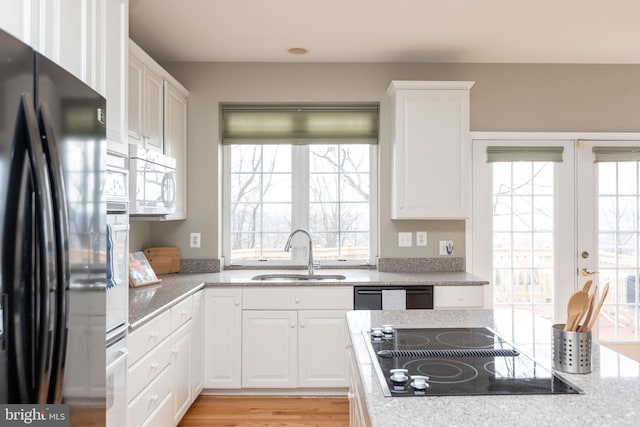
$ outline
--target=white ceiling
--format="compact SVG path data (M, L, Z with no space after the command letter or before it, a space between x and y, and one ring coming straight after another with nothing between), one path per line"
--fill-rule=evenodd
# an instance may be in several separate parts
M130 36L158 61L342 62L469 62L492 63L575 63L640 64L640 1L636 0L130 0ZM306 56L296 56L286 53L290 47L304 47L310 51Z

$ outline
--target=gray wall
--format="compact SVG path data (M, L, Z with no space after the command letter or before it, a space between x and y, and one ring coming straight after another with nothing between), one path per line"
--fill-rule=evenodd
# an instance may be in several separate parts
M471 130L476 131L547 131L640 132L640 65L555 65L533 64L439 64L403 63L165 63L164 67L189 90L188 147L188 217L186 221L132 225L132 250L149 245L169 245L180 246L183 258L217 258L221 256L220 205L221 191L219 177L221 158L219 145L218 106L219 102L380 102L379 193L379 257L420 257L437 256L437 240L454 240L456 256L464 256L464 221L391 221L390 216L390 174L391 164L389 107L385 92L391 80L468 80L476 82L471 91ZM429 231L427 247L397 248L397 231ZM193 250L188 247L189 232L202 232L202 248Z

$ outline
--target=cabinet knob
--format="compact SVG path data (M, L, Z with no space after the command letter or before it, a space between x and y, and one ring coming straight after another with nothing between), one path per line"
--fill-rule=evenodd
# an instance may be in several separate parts
M295 323L291 323L290 326L291 328L295 328L296 326L296 324Z
M150 334L150 338L154 339L158 337L159 333L158 331L152 331Z
M300 303L300 298L295 298L295 300L294 300L296 304Z
M234 303L234 305L239 306L240 304L241 303L237 300L235 300Z
M464 301L464 297L460 296L458 297L458 301L462 301L460 302Z
M150 365L151 370L155 370L157 369L159 365L158 362L155 362L151 364L151 367Z
M305 327L305 323L303 322L300 323L300 328L304 328Z
M157 395L159 394L155 394L150 397L150 401L153 402L157 401L159 396Z

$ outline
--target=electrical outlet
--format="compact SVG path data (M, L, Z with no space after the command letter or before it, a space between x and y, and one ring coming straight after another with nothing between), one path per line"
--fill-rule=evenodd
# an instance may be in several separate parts
M201 246L201 233L190 233L190 247L193 248L200 248Z
M453 241L449 240L445 240L447 241L439 241L439 254L447 256L448 255L452 255L453 251Z
M425 231L418 231L420 232L416 232L416 246L427 246L427 232Z
M399 232L398 235L398 246L401 247L410 247L413 245L412 240L412 233L410 232Z

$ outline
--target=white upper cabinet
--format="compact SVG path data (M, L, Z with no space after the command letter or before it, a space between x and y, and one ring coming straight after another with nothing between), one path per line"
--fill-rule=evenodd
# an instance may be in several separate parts
M187 219L187 205L186 201L187 185L186 181L187 173L186 169L187 163L187 91L176 83L165 80L164 85L164 151L166 155L173 157L176 161L176 176L175 213L167 216L167 220Z
M101 94L105 95L106 70L107 2L111 0L6 0L0 3L0 27L26 43L79 78Z
M473 82L411 81L392 81L387 92L391 100L393 149L392 192L391 219L464 219L469 217L471 186L471 144L469 132L469 95Z
M38 26L40 13L40 6L41 0L4 0L0 2L0 28L34 48L38 48L39 36Z
M147 149L164 152L163 121L163 79L162 74L164 70L136 44L130 40L129 45L129 82L128 97L129 101L128 124L129 142L140 145Z
M129 153L127 133L127 80L128 32L128 0L108 0L106 6L107 31L106 44L106 76L107 120L107 145L109 151L127 158Z

